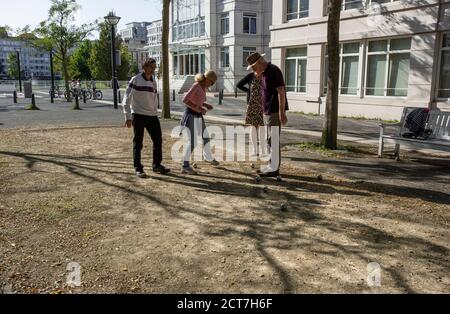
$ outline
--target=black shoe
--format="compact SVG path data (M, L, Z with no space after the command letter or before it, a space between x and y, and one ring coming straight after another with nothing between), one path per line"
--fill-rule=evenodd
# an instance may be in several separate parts
M136 175L138 178L142 178L143 179L147 178L147 174L143 171L136 171Z
M162 174L166 174L170 172L170 169L166 168L162 165L160 165L158 166L153 168L153 172Z
M279 175L279 171L277 170L278 171L268 172L264 172L260 173L260 177L278 177Z

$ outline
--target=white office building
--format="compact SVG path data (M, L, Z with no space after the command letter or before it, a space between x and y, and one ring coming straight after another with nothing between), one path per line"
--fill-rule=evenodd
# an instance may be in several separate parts
M404 106L450 108L450 0L422 0L418 1L400 0L344 0L340 26L341 53L340 58L340 93L339 116L361 116L373 118L399 119ZM273 22L271 28L272 61L284 71L291 110L323 114L325 109L325 98L327 90L325 75L327 67L327 0L279 0L273 2Z
M14 39L0 39L0 77L6 78L7 76L9 66L8 63L8 56L11 54L16 54L19 49L21 72L22 79L27 79L31 78L38 79L48 79L51 77L50 66L50 57L48 52L36 49L27 44L26 42Z
M217 90L222 89L233 91L237 82L247 74L245 59L249 54L256 51L270 55L269 45L270 37L269 29L272 17L272 0L172 0L171 9L170 52L170 71L172 78L172 82L182 82L179 89L182 91L192 83L194 74L208 70L215 70L218 75L218 81L214 88Z
M159 69L161 65L161 54L162 34L162 20L157 20L152 22L147 27L147 46L144 48L147 52L148 56L156 60Z

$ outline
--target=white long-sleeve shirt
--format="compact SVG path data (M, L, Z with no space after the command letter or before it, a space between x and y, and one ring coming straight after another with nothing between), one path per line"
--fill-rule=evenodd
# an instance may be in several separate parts
M142 73L135 76L131 79L124 98L122 103L123 111L125 115L127 120L131 120L133 113L150 116L157 116L158 102L157 86L156 81L152 80L147 80L144 73Z

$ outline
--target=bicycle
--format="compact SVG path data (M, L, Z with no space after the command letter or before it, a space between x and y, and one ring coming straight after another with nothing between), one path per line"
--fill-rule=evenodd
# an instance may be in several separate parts
M93 89L92 96L93 94L93 99L96 100L101 100L103 99L103 95L102 91L97 89Z
M53 93L53 98L61 98L64 94L64 93L60 88L60 86L55 86L54 90L49 90L49 95L51 99Z

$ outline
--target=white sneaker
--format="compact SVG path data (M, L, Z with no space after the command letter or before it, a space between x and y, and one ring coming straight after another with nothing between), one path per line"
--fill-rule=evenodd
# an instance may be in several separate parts
M270 165L267 165L261 168L261 169L256 172L260 173L270 173L275 171L277 171L273 169Z
M182 167L182 169L181 173L184 174L193 175L197 175L197 172L193 169L191 168L193 167Z

